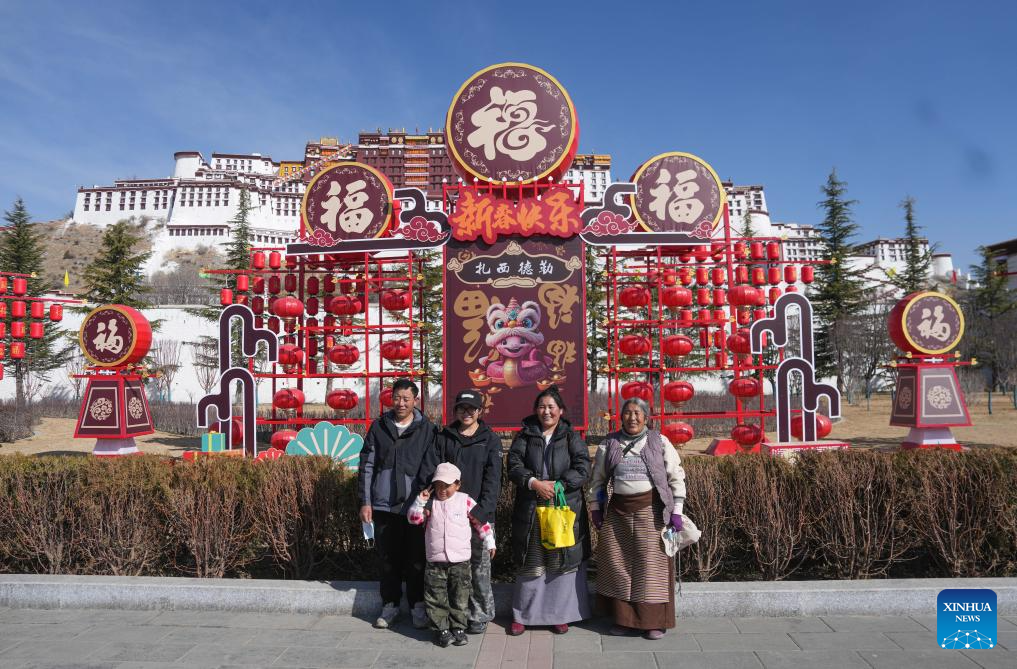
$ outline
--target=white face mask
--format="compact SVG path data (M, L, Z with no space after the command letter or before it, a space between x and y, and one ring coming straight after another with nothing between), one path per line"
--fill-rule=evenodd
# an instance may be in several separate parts
M374 532L374 522L362 522L362 528L364 539L369 542L373 542L375 537Z

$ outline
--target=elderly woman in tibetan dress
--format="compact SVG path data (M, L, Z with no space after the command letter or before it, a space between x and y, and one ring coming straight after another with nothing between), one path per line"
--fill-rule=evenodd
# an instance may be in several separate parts
M648 428L649 409L644 401L634 398L623 403L621 417L622 429L609 435L597 450L591 484L591 505L593 522L600 531L596 552L597 564L596 588L599 605L613 616L615 624L611 629L613 635L626 635L631 630L642 631L645 638L655 640L664 636L664 630L675 627L675 561L665 553L661 536L667 525L680 531L682 524L681 514L685 496L685 474L676 450L662 433ZM609 501L607 495L609 482L613 491Z

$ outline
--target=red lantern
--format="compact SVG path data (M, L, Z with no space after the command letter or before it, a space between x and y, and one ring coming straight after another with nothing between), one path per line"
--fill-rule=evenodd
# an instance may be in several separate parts
M318 313L319 307L319 301L317 297L312 296L307 298L305 308L306 313L310 315L314 315Z
M340 290L343 294L352 295L363 292L365 286L365 282L361 280L357 280L344 280L340 285Z
M744 447L751 447L761 442L763 437L763 433L760 427L754 424L737 424L731 431L731 438L740 445Z
M10 357L13 359L23 359L25 354L25 345L22 341L11 342L10 349Z
M350 389L340 389L331 391L326 397L326 404L333 409L339 411L348 411L356 407L358 402L358 395Z
M744 354L751 352L751 346L750 333L748 329L740 329L728 337L727 342L727 346L732 352Z
M380 349L381 356L387 360L394 361L409 359L412 354L412 349L408 339L402 339L400 340L390 340L382 343Z
M798 287L795 285L788 285L786 289L785 293L793 293L798 292Z
M756 267L752 269L752 281L753 285L757 286L761 286L766 284L766 273L764 269L760 267Z
M24 296L27 292L27 280L24 278L19 278L17 277L13 279L13 294L17 296Z
M748 251L745 243L740 241L734 243L733 248L733 252L734 259L740 260L746 257Z
M45 305L40 301L34 301L30 303L30 314L31 318L36 319L40 319L44 318L45 314Z
M693 342L688 336L682 335L669 335L662 340L661 345L661 349L665 355L677 357L688 355L693 349Z
M264 298L260 296L255 296L251 301L251 305L252 311L257 315L261 315L264 311Z
M278 350L278 363L284 365L299 365L303 362L304 356L303 350L299 347L293 344L282 344Z
M327 294L335 293L336 285L334 278L331 276L325 276L323 283L323 292Z
M662 394L665 400L674 404L677 404L689 401L695 394L694 386L690 383L685 381L674 381L663 385Z
M781 291L779 287L774 286L769 289L769 304L773 306L781 294Z
M0 321L0 339L4 338L6 335L6 325L4 322Z
M697 262L704 263L710 256L711 252L710 247L706 246L696 246L693 251L693 255Z
M712 283L716 286L722 285L726 283L726 271L722 268L714 268L711 273Z
M19 339L24 338L25 334L25 323L22 321L12 321L10 329L11 329L11 337Z
M714 306L723 306L727 301L726 290L718 288L713 290L713 297L712 301Z
M619 349L624 355L633 356L639 356L649 353L652 347L651 341L648 337L636 335L626 335L619 340Z
M653 399L654 391L652 384L642 381L634 381L626 383L621 386L621 395L624 400L635 398L640 399L648 403L652 403Z
M252 291L255 293L264 293L266 285L264 277L259 276L254 278L252 285Z
M296 268L297 264L297 258L294 256L290 256L286 255L285 258L285 265L287 269L292 269Z
M281 292L282 286L282 282L280 276L271 276L268 280L268 292L274 295L276 295Z
M296 318L302 315L304 311L304 305L300 300L292 296L286 296L276 300L272 306L273 313L284 319L291 319Z
M701 286L706 285L709 281L709 269L706 267L696 267L696 281L697 285Z
M340 344L328 349L327 356L331 362L338 365L353 365L359 358L360 353L358 348L354 346L345 344Z
M4 359L6 351L5 349L5 345L1 340L0 343L0 359ZM0 369L2 369L2 365L0 365ZM4 335L0 335L1 338Z
M8 286L8 281L7 277L0 276L0 294L6 293Z
M672 268L666 268L663 272L661 276L661 283L665 286L675 286L678 282L678 278L676 270Z
M678 327L688 327L692 325L693 319L693 314L692 310L688 309L684 309L679 312L679 315L677 321Z
M282 258L280 253L276 251L272 251L269 255L268 262L270 268L277 271L281 266L281 262Z
M280 332L280 322L279 318L273 316L268 319L267 323L267 327L273 332L277 334Z
M320 282L318 277L309 277L306 282L306 292L309 294L315 295L319 293L320 286Z
M7 303L3 301L0 301L0 319L5 318L6 318L7 314Z
M778 285L781 281L781 272L779 267L772 266L768 268L768 282L772 285Z
M692 305L692 291L687 288L676 286L668 286L661 289L660 294L660 298L663 305L670 309L680 307Z
M716 241L711 243L711 252L712 258L716 261L720 261L724 256L727 245L724 241Z
M806 265L801 268L801 278L803 283L810 284L814 281L814 267L810 265Z
M303 391L296 388L284 388L279 390L274 394L272 403L276 408L286 410L296 409L302 406L306 400Z
M285 452L289 442L296 438L297 432L293 430L280 430L273 433L270 440L271 448L280 451Z
M738 285L731 288L728 292L728 298L731 304L737 306L745 306L754 305L758 298L759 290L746 285Z
M259 270L264 269L265 265L265 256L264 252L259 251L253 253L251 259L251 265L253 269L257 269Z
M678 445L686 443L692 439L694 435L694 431L691 425L683 422L670 422L663 425L660 432L674 445Z
M232 304L233 300L233 291L228 288L222 288L220 292L220 304L224 306Z
M750 243L750 255L753 260L759 260L763 259L764 255L764 248L762 242L754 241Z
M700 345L702 348L706 348L710 347L712 340L712 333L707 329L700 329L699 334Z
M752 322L752 317L751 310L747 309L739 309L737 313L737 323L740 325L747 325Z
M236 279L236 288L238 291L245 292L249 290L250 284L250 278L246 275L238 275Z
M234 448L241 447L243 444L244 431L243 418L240 416L234 416L231 421L231 444Z
M381 391L379 396L379 400L382 407L388 408L393 406L393 400L392 398L393 392L391 388L386 388Z
M711 293L710 289L706 288L697 288L696 293L696 301L699 306L705 306L711 304Z
M29 325L29 336L34 339L39 339L43 337L44 330L42 322L36 321L32 321Z
M15 301L11 303L11 318L24 318L26 314L26 307L25 302L21 301Z
M294 274L286 274L283 283L285 291L291 293L296 292L297 288L297 276Z
M793 284L797 281L797 268L793 266L789 265L784 267L784 280L786 283Z
M780 247L779 243L772 241L766 244L767 259L775 261L780 259Z
M328 311L335 314L343 316L354 315L363 312L363 304L359 298L340 295L330 299L328 303Z
M761 320L767 317L767 311L764 309L754 309L753 312L753 320Z
M727 351L718 351L714 356L715 366L721 369L726 369L728 366L728 356Z
M731 394L737 397L742 398L757 396L761 391L761 384L757 379L749 377L741 377L730 382L728 389Z
M622 290L619 295L619 301L624 307L635 308L648 305L650 303L651 295L649 290L643 287L635 286L631 286Z
M744 284L749 282L749 268L744 265L738 265L735 270L735 282L739 284Z
M687 286L691 284L693 279L693 273L690 267L684 267L680 269L678 274L680 282L683 286Z
M824 438L830 434L832 430L832 422L830 418L825 415L817 413L815 414L816 428L816 438L820 439ZM803 439L803 419L800 414L793 417L790 424L791 432L792 436L798 439Z
M391 289L383 292L380 299L382 307L388 311L399 312L406 310L411 306L412 296L408 290L400 289Z

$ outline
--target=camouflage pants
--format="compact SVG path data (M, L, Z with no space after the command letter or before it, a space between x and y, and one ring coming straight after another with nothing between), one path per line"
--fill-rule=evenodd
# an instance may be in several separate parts
M428 562L425 569L425 589L424 600L428 617L436 630L463 629L467 628L467 610L471 589L470 562L452 563L436 563Z
M495 618L495 602L491 582L492 570L490 554L483 546L483 541L473 535L471 545L471 558L470 563L472 575L472 585L469 600L469 621L475 623L487 623Z

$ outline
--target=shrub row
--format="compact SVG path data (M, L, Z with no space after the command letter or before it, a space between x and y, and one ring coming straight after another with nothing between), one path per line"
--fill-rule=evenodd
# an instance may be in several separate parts
M0 456L0 568L8 572L223 577L309 578L333 580L376 578L375 560L361 535L354 476L321 458L289 458L263 463L222 458L186 464L147 456L119 459ZM995 449L960 454L937 452L887 454L863 451L808 454L793 464L784 460L747 455L730 458L692 457L685 459L688 489L686 512L704 532L700 542L682 554L681 574L688 580L729 580L1017 575L1017 452ZM513 489L505 484L497 519L499 553L495 562L496 579L511 580L508 544Z

